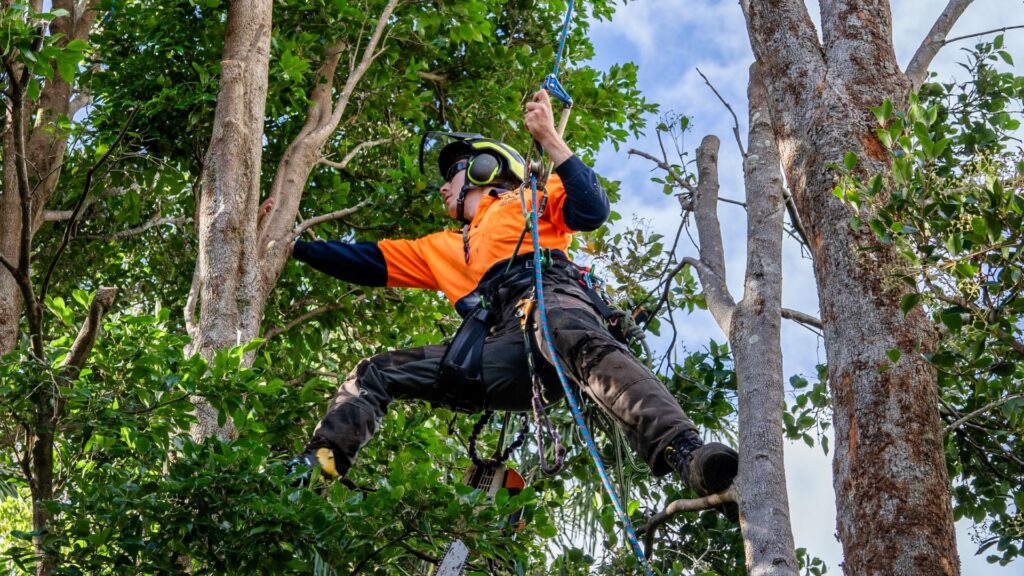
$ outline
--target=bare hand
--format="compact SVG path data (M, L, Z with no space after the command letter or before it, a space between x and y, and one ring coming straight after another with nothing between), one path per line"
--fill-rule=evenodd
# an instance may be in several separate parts
M558 133L554 123L554 117L550 99L546 90L541 89L533 95L532 101L527 103L525 108L524 123L536 142L543 147L556 167L574 154Z

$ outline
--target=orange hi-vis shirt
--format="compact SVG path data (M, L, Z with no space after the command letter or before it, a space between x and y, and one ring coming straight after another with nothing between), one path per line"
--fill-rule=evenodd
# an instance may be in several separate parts
M346 243L336 241L320 242L296 242L293 255L320 270L342 279L365 285L418 288L441 290L456 309L460 300L474 291L487 270L512 256L525 224L519 192L495 189L481 199L469 228L469 261L466 260L462 231L458 230L441 231L416 239L382 240L378 242ZM574 231L589 231L597 228L607 219L609 212L608 200L593 171L574 156L561 164L547 182L547 204L537 224L542 248L566 252ZM528 233L520 250L520 254L532 252L532 243ZM532 207L532 192L527 188L524 192L528 209Z
M447 230L413 240L382 240L378 245L387 263L387 286L434 289L442 291L453 305L476 288L484 274L495 264L512 256L525 223L518 191L493 190L492 194L482 198L469 228L469 260L467 264L461 231ZM537 222L541 246L566 252L572 237L572 233L561 215L566 193L558 175L549 178L547 207ZM532 243L528 234L519 252L532 252ZM525 192L527 209L532 209L532 192L527 188Z

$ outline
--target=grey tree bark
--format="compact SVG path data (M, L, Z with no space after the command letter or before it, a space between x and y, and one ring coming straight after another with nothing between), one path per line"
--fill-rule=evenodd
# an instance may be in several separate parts
M204 164L201 194L195 219L200 243L192 287L184 311L187 329L192 339L188 352L211 359L217 351L243 344L258 336L268 298L289 257L301 195L310 174L320 161L322 148L338 126L356 86L378 54L384 31L399 0L390 0L378 18L372 34L357 60L354 55L344 87L337 91L334 86L335 72L346 47L339 41L327 50L310 92L310 104L305 125L278 163L269 194L274 204L269 214L259 219L263 126L272 20L272 1L263 0L229 4L220 88L213 133ZM236 434L230 421L218 427L217 412L202 398L194 398L198 422L191 431L196 440L216 435L228 439ZM342 209L337 215L350 213Z
M743 0L753 54L763 68L774 131L786 178L809 235L821 310L833 402L835 445L833 468L838 514L838 533L844 549L845 574L959 574L959 567L937 402L936 374L922 355L935 347L935 334L929 320L918 310L904 317L898 305L907 288L885 279L898 257L887 246L879 246L871 230L850 227L851 210L834 197L835 176L829 166L842 164L846 152L857 153L859 177L888 173L888 154L875 135L876 124L868 109L888 98L898 105L905 102L910 84L897 65L892 45L891 13L885 0L834 0L821 2L822 43L802 2L798 0ZM886 355L892 349L902 353L894 363Z
M718 160L719 138L706 135L697 151L698 182L695 188L681 178L672 178L693 196L682 200L684 212L693 210L699 239L699 257L684 259L697 270L710 312L729 340L733 352L739 399L739 474L733 487L724 493L695 501L675 501L646 525L649 543L652 530L677 512L703 509L729 500L738 501L748 574L762 576L795 576L799 569L793 540L784 467L782 413L785 403L780 342L783 220L785 207L779 157L770 124L765 91L756 65L751 67L748 94L750 103L747 153L743 151L747 214L747 266L742 301L736 303L726 283L726 266L717 208L719 201ZM658 166L673 173L667 160Z
M758 69L755 64L751 69L748 89L749 111L748 151L744 163L744 172L747 206L747 262L743 297L734 310L729 339L733 349L738 391L740 464L737 482L748 573L752 576L796 575L799 571L791 528L784 462L784 434L781 417L785 402L781 342L782 243L785 206L779 156L770 124L767 99Z

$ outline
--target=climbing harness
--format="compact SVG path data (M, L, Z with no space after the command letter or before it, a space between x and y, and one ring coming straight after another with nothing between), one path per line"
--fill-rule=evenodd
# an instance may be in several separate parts
M531 233L533 248L536 299L544 342L575 421L597 470L604 488L622 525L635 556L647 575L654 575L653 570L647 560L630 520L613 484L588 427L584 420L580 406L570 385L559 360L548 325L543 286L543 253L539 236L539 218L542 202L546 203L546 190L542 201L538 196L538 172L543 173L545 182L551 169L534 170L529 161L536 146L539 157L543 158L543 150L537 145L531 144L531 151L526 157L531 168L529 179L531 198L528 227ZM558 81L557 76L574 7L574 0L569 0L552 73L545 78L543 86L565 104L559 123L559 134L564 132L572 102ZM520 187L521 203L525 205L523 198L526 182Z

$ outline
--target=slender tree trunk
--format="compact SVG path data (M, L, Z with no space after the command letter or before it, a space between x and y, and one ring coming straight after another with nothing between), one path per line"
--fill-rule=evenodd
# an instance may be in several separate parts
M259 219L260 174L272 15L271 0L246 3L236 2L229 5L220 90L212 138L204 164L201 195L196 218L200 246L193 284L185 310L186 324L192 340L189 351L209 359L220 350L248 342L258 336L267 300L290 255L290 244L304 186L320 158L321 150L337 127L357 84L379 53L379 45L399 0L390 0L381 13L359 60L353 59L345 85L336 93L333 79L345 46L338 41L327 50L310 91L310 103L305 124L280 160L271 185L270 197L275 203L269 215ZM234 435L233 426L217 427L217 412L201 398L194 399L199 420L191 434L198 439L216 435L226 438Z
M197 327L189 351L211 359L215 352L249 341L257 335L259 326L247 312L253 306L259 265L256 248L256 233L262 156L264 116L267 90L272 8L272 0L256 0L247 2L234 1L229 4L218 99L212 137L203 165L202 186L197 212L199 251L193 290L197 291L200 304ZM217 426L217 413L201 397L194 400L199 421L191 432L198 439L216 435L227 439L235 434L230 421L223 427Z
M58 184L66 150L66 135L59 127L58 119L69 114L72 91L71 79L65 79L55 70L53 79L45 81L38 100L31 105L37 113L25 127L25 155L29 178L33 191L32 236L44 222L45 209ZM13 131L9 129L3 134L3 192L0 196L0 253L9 258L17 256L21 231L21 209L17 193L18 185L14 167L14 148ZM11 352L17 347L19 322L23 309L22 297L13 277L0 267L0 354ZM73 39L87 40L97 13L91 8L95 2L78 3L73 0L53 0L52 10L66 10L68 15L53 19L48 33L64 37L59 42L64 44ZM33 2L34 9L41 10L42 2ZM6 126L10 128L12 120L8 111Z
M781 414L785 404L780 330L781 318L782 253L784 202L779 157L769 119L766 94L756 64L751 67L748 91L749 109L748 151L744 167L747 208L747 265L743 297L734 311L729 338L734 354L738 390L740 465L737 482L748 573L753 576L795 576L799 569L793 540L785 476Z
M831 194L837 180L830 166L841 165L847 151L858 154L860 177L888 173L888 154L875 135L875 123L869 109L887 98L904 103L909 83L897 67L891 41L891 18L886 1L838 0L822 3L822 45L802 2L751 0L746 14L752 48L763 70L785 174L810 237L829 366L836 442L833 470L838 512L838 531L844 550L844 572L859 575L959 574L959 566L937 403L936 373L922 356L936 345L931 325L919 311L904 317L898 306L907 289L886 277L897 265L897 255L887 246L881 246L870 230L851 228L851 210Z
M12 125L13 119L8 111L5 124L7 128L3 134L3 188L0 194L0 253L11 262L17 262L20 244L22 212L14 163L15 158ZM6 268L0 267L0 356L16 349L18 341L20 319L23 306L21 291L13 276Z

